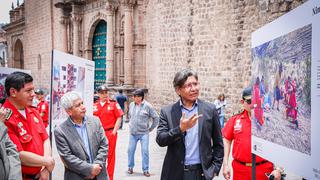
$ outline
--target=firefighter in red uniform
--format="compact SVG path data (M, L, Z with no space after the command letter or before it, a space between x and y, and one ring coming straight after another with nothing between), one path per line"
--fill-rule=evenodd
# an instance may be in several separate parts
M21 72L15 72L7 76L5 83L5 87L8 97L2 106L9 109L13 112L5 123L8 129L8 134L10 138L17 147L21 161L22 167L22 176L24 180L49 179L49 175L53 170L55 162L51 155L51 148L47 133L40 116L34 108L30 108L34 95L35 97L34 91L33 78L28 74Z
M93 114L99 118L105 131L105 134L108 140L109 146L107 163L108 163L107 169L110 180L113 180L114 169L115 163L115 152L117 136L117 130L119 129L121 122L121 118L123 114L123 112L120 107L118 103L114 100L109 99L108 90L106 86L103 85L97 88L99 99L94 105Z
M49 106L49 105L47 101L45 101L44 95L44 91L40 89L37 89L35 92L36 96L39 101L38 106L37 104L37 109L40 115L42 120L44 125L46 129L48 125L48 123Z
M233 180L248 180L252 179L252 174L251 135L251 109L254 107L251 105L252 89L247 87L243 92L241 103L242 103L244 110L240 113L233 116L229 119L225 126L222 130L224 145L223 176L228 180L231 178L230 174L230 170L228 162L232 140L234 142L232 152L233 160L232 164L233 172ZM265 173L270 173L276 178L274 179L280 180L283 169L279 168L274 169L274 167L272 163L256 155L256 179L261 180L268 179Z

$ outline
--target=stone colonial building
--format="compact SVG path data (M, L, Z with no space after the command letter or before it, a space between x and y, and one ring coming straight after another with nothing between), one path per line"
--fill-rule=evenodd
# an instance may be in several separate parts
M0 67L6 67L7 65L7 46L6 41L5 32L2 28L2 24L0 24Z
M184 68L192 68L198 71L201 85L201 97L209 101L213 101L219 93L225 93L229 103L228 112L234 111L234 108L238 108L238 102L242 89L249 84L251 63L250 47L251 33L257 29L303 3L305 0L188 0L49 0L45 1L37 0L25 0L25 2L10 11L10 24L4 27L7 33L7 41L9 54L8 61L9 67L31 69L36 85L42 87L49 87L51 54L52 48L96 61L95 80L96 85L104 83L117 87L133 88L140 87L148 89L148 100L158 108L163 105L176 101L177 97L172 86L172 82L175 72Z

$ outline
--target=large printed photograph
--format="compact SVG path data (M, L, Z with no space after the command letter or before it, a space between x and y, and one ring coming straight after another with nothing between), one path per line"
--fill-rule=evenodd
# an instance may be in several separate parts
M253 48L252 49L252 77L251 84L253 88L252 101L253 106L252 121L252 135L302 153L309 155L311 154L311 53L312 31L312 25L310 24Z
M79 93L83 98L84 94L85 72L85 67L82 67L74 64L68 63L60 63L63 61L54 61L53 64L53 87L52 91L53 97L53 118L55 121L55 125L60 123L65 120L68 116L61 105L60 101L62 96L66 93L71 91L75 91Z

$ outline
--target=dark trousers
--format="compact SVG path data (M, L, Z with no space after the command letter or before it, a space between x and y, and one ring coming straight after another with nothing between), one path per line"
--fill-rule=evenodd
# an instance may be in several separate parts
M205 177L203 173L202 169L197 169L195 170L186 170L184 171L184 175L183 180L205 180Z

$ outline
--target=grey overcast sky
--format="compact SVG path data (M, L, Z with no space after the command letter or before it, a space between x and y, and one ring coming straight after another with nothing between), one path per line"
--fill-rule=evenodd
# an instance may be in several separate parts
M14 7L18 6L17 5L17 0L0 0L0 23L9 23L10 19L9 21L9 11L11 10L11 6L12 2L14 3ZM23 0L19 0L19 2L21 5L24 1Z

